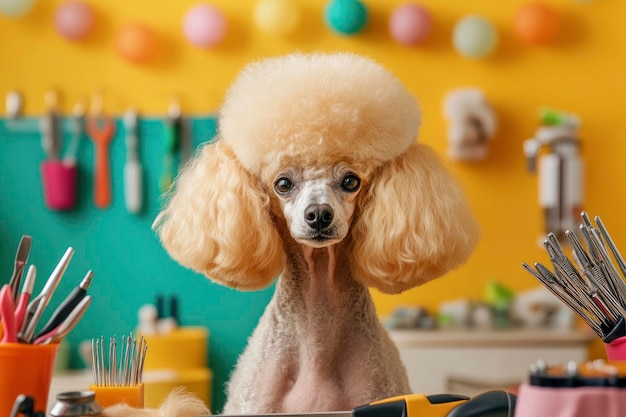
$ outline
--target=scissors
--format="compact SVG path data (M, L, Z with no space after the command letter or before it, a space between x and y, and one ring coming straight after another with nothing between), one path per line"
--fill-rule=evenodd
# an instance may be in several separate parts
M15 321L14 316L15 308L10 285L5 284L0 291L0 315L4 328L4 334L1 340L2 343L13 343L17 342Z
M109 118L99 117L101 118L91 117L87 121L87 132L95 147L96 155L95 168L96 172L94 186L94 202L97 207L101 208L105 208L109 206L111 202L111 185L109 161L109 145L112 140L116 130L116 126L113 120Z

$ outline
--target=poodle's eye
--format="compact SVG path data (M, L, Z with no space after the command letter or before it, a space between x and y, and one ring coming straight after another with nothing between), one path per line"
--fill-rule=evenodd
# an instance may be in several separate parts
M292 182L289 178L285 177L281 177L275 182L274 187L277 193L280 194L286 194L290 192L293 187L293 183Z
M344 190L348 192L354 192L358 190L360 186L360 178L353 174L349 174L344 177L344 178L341 185Z

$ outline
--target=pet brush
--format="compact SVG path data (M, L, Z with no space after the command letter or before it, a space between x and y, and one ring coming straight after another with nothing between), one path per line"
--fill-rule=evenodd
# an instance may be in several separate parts
M92 340L92 359L93 383L89 388L96 393L96 400L104 407L120 403L124 403L139 408L143 408L143 385L142 378L144 361L147 350L147 344L142 335L138 340L131 334L127 337L123 334L119 350L116 337L109 338L108 349L103 336Z

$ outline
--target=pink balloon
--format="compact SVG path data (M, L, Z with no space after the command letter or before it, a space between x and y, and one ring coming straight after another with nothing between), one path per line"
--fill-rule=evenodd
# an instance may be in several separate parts
M59 34L67 39L75 41L85 39L91 32L95 19L93 10L90 5L80 1L67 1L59 6L56 10L54 17L54 24Z
M183 21L183 32L188 41L194 45L203 48L209 48L214 47L221 43L226 34L227 26L226 20L222 12L217 8L208 4L199 4L189 9L185 15Z
M432 27L432 18L430 12L424 7L415 3L406 3L395 8L392 13L389 20L389 29L391 37L397 42L404 45L418 45L424 42L430 34Z

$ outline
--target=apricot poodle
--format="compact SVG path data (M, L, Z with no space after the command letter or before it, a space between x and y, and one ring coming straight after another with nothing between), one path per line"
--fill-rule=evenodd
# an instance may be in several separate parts
M165 248L176 261L226 286L243 290L256 290L270 285L278 277L274 294L240 358L228 384L224 414L344 410L385 397L408 393L411 389L397 349L378 320L368 287L395 294L429 281L466 262L478 241L478 228L461 191L433 150L416 142L421 115L414 98L391 73L370 59L347 53L291 55L261 60L247 66L229 89L218 117L218 137L204 147L179 177L166 205L154 224Z

